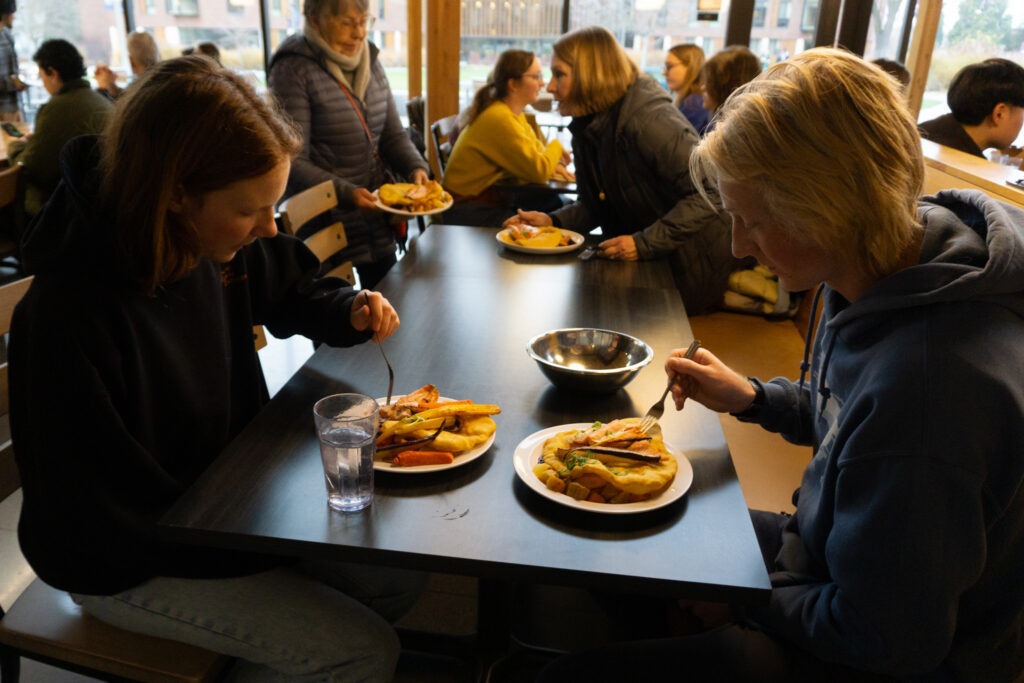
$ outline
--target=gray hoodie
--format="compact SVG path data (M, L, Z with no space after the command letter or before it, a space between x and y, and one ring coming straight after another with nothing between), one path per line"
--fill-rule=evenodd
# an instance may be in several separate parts
M795 514L783 536L783 545L771 576L774 588L769 607L747 610L751 620L820 657L860 669L919 680L996 682L1013 680L1024 668L1024 371L1024 213L975 191L953 190L920 200L919 217L926 229L919 263L885 278L852 304L827 287L807 384L776 378L765 384L766 402L758 422L792 441L814 446L814 457L804 472Z

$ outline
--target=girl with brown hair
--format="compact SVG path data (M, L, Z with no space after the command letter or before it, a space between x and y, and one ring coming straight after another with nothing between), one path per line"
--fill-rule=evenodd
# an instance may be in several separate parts
M10 345L11 427L24 493L18 536L25 557L41 580L70 593L86 612L122 628L192 644L240 658L237 679L390 680L398 654L397 638L385 617L394 617L411 601L418 578L397 572L332 564L313 567L281 558L174 543L157 534L157 521L267 402L268 394L252 338L253 324L264 324L279 338L296 333L343 347L391 334L399 323L393 307L377 293L359 296L340 279L315 277L320 263L298 239L276 235L274 209L301 141L293 129L239 77L201 56L165 61L152 68L118 100L113 118L100 137L79 137L62 154L63 181L35 224L24 247L25 265L36 277L14 314Z
M680 111L691 123L697 132L702 135L710 115L703 105L703 94L700 76L705 57L703 50L696 44L677 44L670 48L665 60L663 72L669 91L676 94L675 102Z
M476 94L465 114L466 124L458 136L445 169L443 185L453 194L456 205L444 215L444 222L496 226L515 212L517 205L536 210L554 210L562 205L561 199L545 189L515 187L526 183L543 184L560 170L564 176L569 157L558 140L546 141L530 123L524 113L525 107L535 102L544 84L541 63L532 52L508 49L500 55L486 83Z

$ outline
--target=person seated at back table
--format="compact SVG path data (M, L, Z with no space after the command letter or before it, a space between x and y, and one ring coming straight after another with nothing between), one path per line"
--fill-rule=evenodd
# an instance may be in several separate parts
M547 88L558 101L561 114L573 117L570 127L579 195L577 201L550 213L521 210L504 224L553 225L585 233L600 225L605 239L599 245L605 258L628 260L669 258L688 314L694 315L712 308L721 300L730 273L741 265L730 253L727 216L719 208L703 201L689 173L688 159L699 138L673 103L666 90L636 67L609 31L601 27L588 27L566 34L553 44L552 79Z
M23 554L42 581L71 594L87 613L120 628L188 643L243 659L231 680L391 681L399 650L398 638L384 617L396 618L414 598L421 577L404 571L327 562L312 563L169 542L158 535L157 521L269 400L253 339L252 326L262 324L280 338L296 333L340 347L389 336L400 323L395 310L379 293L358 294L339 278L316 279L319 261L297 238L276 234L274 208L302 139L269 104L239 77L203 56L173 59L153 67L118 100L115 115L101 137L77 137L62 153L63 183L29 232L23 260L35 279L14 313L10 342L11 432L24 493L18 535ZM323 495L323 480L310 479L310 491Z
M531 52L513 49L501 53L485 85L478 90L466 114L466 125L460 130L444 172L443 186L452 194L455 205L443 215L442 223L498 226L520 207L541 211L552 211L563 205L558 195L545 190L517 191L516 183L543 184L560 170L564 176L569 157L558 140L547 141L531 126L524 113L525 107L536 102L544 83L540 60Z
M113 108L109 99L92 90L86 78L86 69L82 56L72 44L62 39L52 39L43 42L33 56L45 89L50 94L50 100L38 109L33 134L24 141L12 142L9 148L9 162L22 164L26 180L25 197L25 210L28 215L37 214L58 184L61 174L59 159L61 150L68 141L80 135L95 134L101 131Z
M717 608L719 627L690 637L606 646L601 657L581 654L559 662L541 678L544 683L593 680L802 682L883 681L1010 683L1024 672L1024 457L1024 212L977 191L949 190L919 200L924 170L915 121L893 80L857 56L834 49L814 49L777 64L728 99L691 161L696 178L712 178L731 217L734 252L754 255L778 275L783 286L798 292L821 282L822 321L807 332L814 346L798 381L745 379L704 348L690 361L677 349L665 363L677 410L689 399L815 448L796 495L794 516L754 511L752 517L773 587L768 604ZM715 607L695 603L693 611L711 621Z
M706 134L715 125L714 116L734 90L755 78L761 71L761 63L759 58L746 46L727 46L704 62L701 72L701 79L704 96L704 107L709 113L709 121L703 132Z
M958 150L984 158L983 150L990 148L1003 149L1009 148L1017 137L1024 122L1024 67L1009 60L994 58L962 68L951 81L947 93L947 102L952 112L920 124L921 137Z
M143 31L134 31L128 34L126 42L130 68L133 78L137 78L148 69L160 62L160 55L158 46L152 35ZM100 64L93 70L99 91L114 100L125 90L116 83L116 74L106 65Z
M709 120L709 112L704 107L704 99L700 77L705 58L703 50L696 44L679 44L671 47L666 56L663 71L668 90L676 95L676 104L680 111L694 127L698 135L702 135Z

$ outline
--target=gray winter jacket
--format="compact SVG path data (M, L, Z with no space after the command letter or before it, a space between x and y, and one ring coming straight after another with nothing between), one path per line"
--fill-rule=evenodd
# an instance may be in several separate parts
M693 315L707 310L720 300L730 273L746 264L731 255L730 219L720 208L709 206L693 185L689 171L689 156L700 140L691 125L674 105L668 93L648 75L640 74L621 99L604 111L574 119L570 126L579 194L579 200L553 213L554 220L567 229L587 231L600 225L605 236L633 235L640 259L669 258L688 313Z
M359 265L391 257L395 249L394 234L385 214L356 210L353 203L353 190L359 187L375 189L386 180L374 153L375 146L382 160L392 172L407 178L416 167L427 170L428 166L412 144L402 126L376 46L370 43L371 77L362 103L353 93L352 98L360 107L373 139L373 147L369 142L362 122L339 83L326 71L320 53L300 34L289 36L279 47L270 62L269 89L303 132L303 150L292 165L286 191L289 196L329 179L335 182L340 204L330 220L343 222L349 245L339 257Z

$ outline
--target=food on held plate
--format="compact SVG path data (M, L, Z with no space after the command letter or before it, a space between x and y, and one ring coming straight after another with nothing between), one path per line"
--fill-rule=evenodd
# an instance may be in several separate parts
M407 183L384 184L377 190L380 202L392 208L415 213L421 213L444 208L452 201L451 197L437 181L432 180L422 185Z
M537 248L551 248L570 244L570 236L562 232L559 228L551 226L543 226L539 227L521 224L509 226L506 232L504 241L523 246Z
M378 458L392 461L392 466L404 466L451 463L456 455L485 443L495 433L496 425L490 415L501 413L499 406L476 404L469 400L441 399L435 385L426 385L414 392L398 398L390 405L381 407L377 446Z
M674 479L677 469L677 462L663 442L657 426L645 434L639 430L639 418L628 418L604 424L596 422L587 429L561 432L546 440L543 445L541 460L533 469L534 474L552 491L590 502L618 504L643 501L664 490Z

